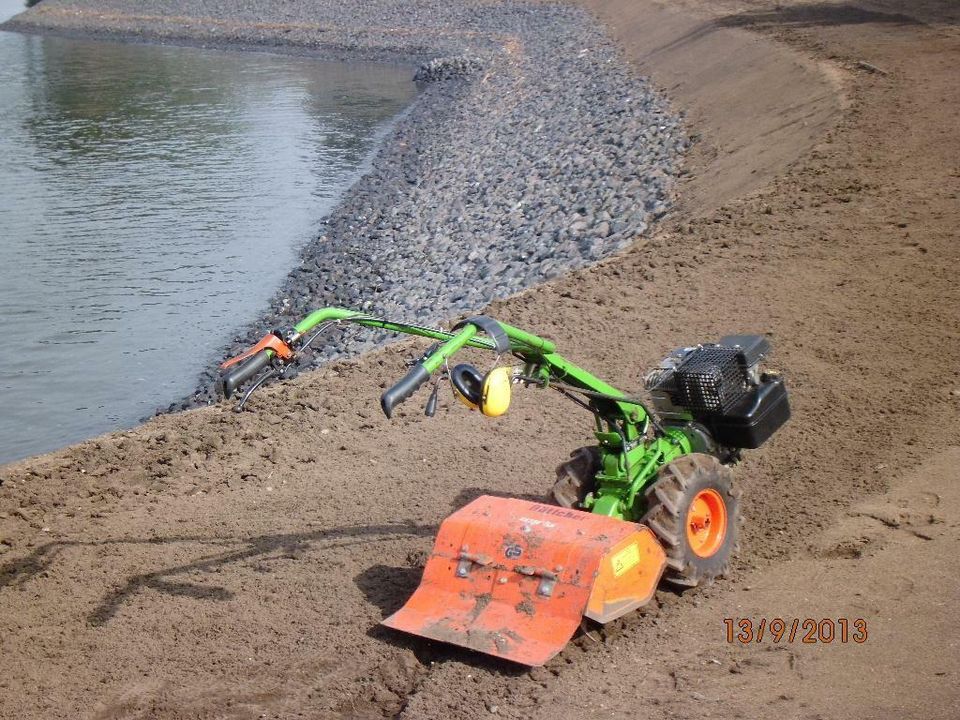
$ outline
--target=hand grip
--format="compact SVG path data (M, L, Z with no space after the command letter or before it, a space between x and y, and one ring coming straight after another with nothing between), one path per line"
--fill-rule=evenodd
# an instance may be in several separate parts
M229 399L238 387L256 375L270 365L270 355L265 349L243 362L235 368L222 375L220 381L223 396Z
M394 407L407 399L419 388L430 379L430 372L419 362L411 368L407 375L381 395L381 407L387 418L391 418Z

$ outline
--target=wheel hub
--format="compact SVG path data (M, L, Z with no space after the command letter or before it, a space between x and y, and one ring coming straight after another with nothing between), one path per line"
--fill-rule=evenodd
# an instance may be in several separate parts
M686 533L690 548L698 557L709 557L719 550L725 539L727 527L727 516L726 505L718 492L713 489L703 489L692 500L687 513Z

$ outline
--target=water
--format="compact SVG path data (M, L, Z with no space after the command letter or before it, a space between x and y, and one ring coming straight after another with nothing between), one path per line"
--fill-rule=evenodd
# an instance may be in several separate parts
M298 249L316 233L322 218L360 173L390 121L413 97L409 68L363 64L340 64L280 56L88 42L0 33L0 338L0 464L134 423L157 408L190 393L200 372L237 327L257 316L295 262ZM12 2L0 0L0 17Z

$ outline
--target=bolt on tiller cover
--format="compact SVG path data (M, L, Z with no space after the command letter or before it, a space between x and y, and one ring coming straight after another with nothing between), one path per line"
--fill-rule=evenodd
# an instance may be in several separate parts
M446 519L442 524L419 586L404 606L383 622L385 626L532 666L543 665L566 645L585 616L604 624L647 603L652 597L665 567L665 553L652 531L645 526L586 512L517 499L481 496Z

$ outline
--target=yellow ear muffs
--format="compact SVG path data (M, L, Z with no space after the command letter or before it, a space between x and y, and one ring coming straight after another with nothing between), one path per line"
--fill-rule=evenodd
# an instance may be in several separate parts
M482 382L479 408L484 415L490 417L498 417L507 412L511 401L512 369L509 367L497 367L487 373Z
M474 366L467 364L458 364L450 371L450 378L454 391L455 396L465 405L471 409L478 409L481 402L484 378Z

